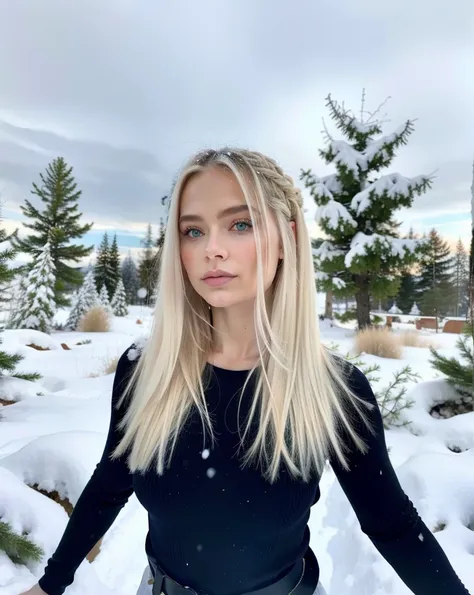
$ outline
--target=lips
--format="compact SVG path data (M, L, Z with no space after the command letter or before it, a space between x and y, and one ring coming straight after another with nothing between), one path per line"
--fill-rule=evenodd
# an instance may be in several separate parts
M209 276L204 279L203 278L204 284L205 283L210 286L216 287L228 284L230 282L236 277L232 275L220 275L218 276Z
M235 276L228 272L223 270L218 269L214 271L210 271L204 275L202 279L206 280L210 278L214 278L227 277L234 278Z

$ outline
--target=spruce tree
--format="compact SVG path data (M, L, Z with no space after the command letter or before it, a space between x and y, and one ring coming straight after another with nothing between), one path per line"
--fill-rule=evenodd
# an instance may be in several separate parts
M65 326L67 329L76 330L79 322L84 315L93 307L100 303L99 296L96 289L94 274L94 269L91 267L86 275L84 282L78 293L77 298L71 310Z
M137 300L137 292L140 286L137 267L129 251L122 264L122 277L128 304L136 304Z
M117 285L121 277L121 270L120 255L117 242L117 237L115 233L109 253L110 283L110 287L107 287L109 294L109 299L113 299L112 298L116 291Z
M417 290L420 308L423 315L432 316L444 316L454 311L453 304L455 300L455 293L453 285L453 275L454 259L447 243L436 230L432 229L429 233L421 253L420 268L420 273L417 285Z
M111 255L107 231L105 232L99 247L94 272L97 292L100 292L101 288L105 285L108 295L112 295L112 291L114 283L114 274L112 273L110 257Z
M55 274L54 265L50 251L50 245L48 241L39 255L35 258L33 266L26 279L26 294L23 295L22 301L18 305L18 315L16 319L16 328L21 328L37 330L46 333L51 333L53 320L56 309L54 298Z
M117 285L117 287L112 300L111 305L114 315L121 317L126 316L128 313L127 303L125 290L124 285L122 279L120 279Z
M301 177L318 206L316 220L328 238L317 251L318 265L320 272L328 276L321 281L326 290L332 288L336 296L355 296L358 327L362 328L370 325L371 299L377 302L398 293L400 272L416 260L420 247L418 241L398 238L398 224L393 215L400 207L410 208L415 195L424 193L431 185L431 178L427 176L407 178L398 173L388 174L377 177L381 169L388 167L394 159L396 150L406 144L414 128L411 119L390 135L379 137L382 133L382 126L373 113L367 117L363 106L360 120L328 96L327 106L334 121L347 140L335 140L328 136L327 148L320 150L321 157L329 164L334 164L337 173L318 179L310 170L302 171Z
M34 233L22 239L15 237L13 244L18 251L29 254L34 258L38 258L45 244L49 241L51 257L54 265L56 278L54 289L54 300L57 307L71 305L65 292L69 286L79 287L83 280L82 272L66 263L77 262L91 253L93 246L86 247L81 244L73 244L72 240L80 238L92 228L93 223L81 225L79 222L83 214L78 211L78 202L82 193L78 188L73 175L73 168L68 165L62 157L58 157L49 164L45 174L40 174L41 184L33 183L33 188L30 192L40 198L44 206L43 210L36 208L29 200L25 200L26 206L20 207L24 216L31 221L23 222L26 228L31 229ZM22 272L30 271L32 265L24 265Z
M103 285L99 293L99 300L100 304L107 313L112 314L112 310L108 295L107 289L105 285Z
M9 236L4 228L0 226L0 287L4 288L10 284L17 272L13 269L9 268L8 264L15 256L15 251L11 246L10 242L12 235ZM41 375L34 373L15 373L15 368L24 358L22 355L9 353L2 348L3 339L2 335L3 329L0 324L0 387L1 385L1 378L7 376L11 376L33 381L40 379ZM0 291L0 312L5 304L4 295L4 291ZM1 539L0 541L0 551L2 548ZM2 396L0 390L0 398Z
M152 229L151 224L148 224L145 237L141 242L143 249L139 261L138 273L140 286L147 290L147 294L143 302L147 305L152 304L155 277L156 253L154 248L155 244L152 234Z

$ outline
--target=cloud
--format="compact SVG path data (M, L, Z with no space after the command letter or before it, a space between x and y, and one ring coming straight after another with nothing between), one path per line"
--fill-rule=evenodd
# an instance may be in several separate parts
M98 229L134 230L159 221L161 196L167 192L178 168L193 151L206 146L240 145L264 151L277 159L296 180L301 167L312 167L319 175L331 171L320 159L322 117L328 118L323 99L330 93L358 111L363 86L367 90L367 108L377 107L389 94L387 131L409 118L417 118L416 129L408 146L401 150L392 170L408 175L437 171L434 189L415 202L411 215L417 222L428 216L469 212L474 130L474 79L472 75L474 4L463 0L452 0L448 6L440 0L401 0L397 3L301 0L290 5L282 0L228 2L179 0L166 4L142 0L84 0L79 3L48 0L39 3L17 0L0 9L0 66L2 89L0 104L0 191L12 218L19 214L19 206L52 157L63 155L72 166L83 193L80 204L86 221L94 221ZM307 198L310 219L312 206Z

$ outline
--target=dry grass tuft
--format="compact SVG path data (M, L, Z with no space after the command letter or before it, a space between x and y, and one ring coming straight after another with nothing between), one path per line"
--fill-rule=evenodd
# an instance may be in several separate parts
M399 336L402 345L410 347L428 348L434 345L432 341L428 338L422 336L419 331L413 330L401 332Z
M98 306L90 309L81 319L76 330L80 332L108 332L110 329L110 317L104 308Z
M115 373L119 359L119 357L114 357L110 359L105 359L102 368L97 372L90 374L89 373L89 377L94 378Z
M399 337L386 328L375 328L371 327L358 332L355 338L355 348L360 354L362 352L380 357L394 359L400 359L402 355L402 344Z

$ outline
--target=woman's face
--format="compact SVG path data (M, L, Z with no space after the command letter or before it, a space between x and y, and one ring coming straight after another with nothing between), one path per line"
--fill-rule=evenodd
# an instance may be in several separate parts
M249 212L243 192L233 173L221 167L211 167L200 173L193 175L185 185L181 195L179 221L180 247L181 261L191 284L198 294L212 307L228 307L245 302L254 301L257 293L257 259L255 239ZM265 291L270 287L274 279L279 259L283 257L277 226L273 216L269 222L270 233L268 245L262 247L264 267L267 249L269 255L268 266L264 276ZM219 276L205 279L207 275L217 272Z

